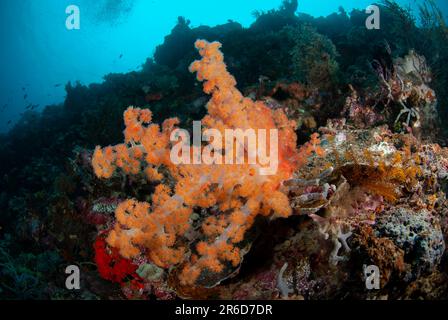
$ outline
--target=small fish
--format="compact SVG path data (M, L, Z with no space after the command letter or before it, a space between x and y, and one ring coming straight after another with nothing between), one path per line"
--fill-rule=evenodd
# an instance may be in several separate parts
M9 120L7 123L8 125L11 124L12 120Z
M24 99L27 99L28 95L26 93L24 96Z
M25 87L22 87L22 91L25 91L26 90Z
M123 54L120 54L119 58L120 60L123 56Z
M30 109L32 106L31 102L30 104L26 106L26 109Z
M60 87L61 86L60 82L59 84L55 84L54 87Z

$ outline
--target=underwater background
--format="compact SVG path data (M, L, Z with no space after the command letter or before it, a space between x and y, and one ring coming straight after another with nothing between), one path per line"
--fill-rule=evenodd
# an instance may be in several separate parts
M448 2L443 0L382 1L375 4L380 10L380 29L370 30L366 27L368 0L310 1L256 1L64 0L4 0L0 2L0 182L0 298L5 299L346 299L446 299L448 295L448 268L446 247L448 212L446 197L448 171L447 128L448 112ZM193 121L204 119L236 128L244 118L257 128L271 122L282 131L282 173L260 186L244 166L222 171L216 182L207 168L174 170L161 158L147 156L167 149L169 132L175 125L190 129ZM364 265L376 265L381 270L380 289L371 292L364 284ZM67 290L65 269L69 264L81 268L81 290ZM80 30L68 30L66 7L75 4L80 10ZM210 179L197 194L186 194L204 175ZM212 242L216 236L232 233L225 245ZM165 201L180 197L184 200L168 210ZM224 201L219 190L236 192ZM154 220L143 218L152 205ZM144 139L149 135L160 144L151 145ZM234 106L238 116L226 118ZM151 229L163 225L162 235Z
M61 103L65 97L65 84L79 82L86 85L101 82L105 75L111 73L124 73L138 70L148 57L152 57L156 47L170 31L179 16L184 16L190 20L192 26L225 24L228 20L233 20L248 28L254 21L252 13L256 10L268 10L274 8L278 1L264 0L256 2L233 0L221 3L198 1L116 0L88 1L82 0L75 2L60 0L46 0L37 2L30 0L13 1L5 0L0 3L2 49L0 58L2 62L0 106L8 106L1 111L0 132L6 132L14 125L29 104L37 105L33 110L42 110L46 105ZM363 9L372 3L368 0L356 1L347 0L336 2L321 1L317 3L305 0L301 2L299 11L316 17L325 16L337 11L340 5L349 13L354 7ZM73 32L65 28L65 8L72 4L78 4L82 10L82 28ZM400 4L412 7L414 11L418 11L418 0L399 0ZM442 0L435 1L444 13L448 11L448 4Z

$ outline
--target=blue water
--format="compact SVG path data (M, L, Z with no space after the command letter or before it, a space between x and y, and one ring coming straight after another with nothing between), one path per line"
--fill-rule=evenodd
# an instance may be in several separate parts
M84 84L101 81L102 77L108 73L136 71L154 52L155 46L162 43L164 36L168 34L177 21L177 16L184 16L190 20L192 26L222 24L232 19L248 27L254 20L252 14L253 10L267 10L279 7L281 0L243 0L209 1L197 0L190 1L180 0L0 0L0 133L10 129L30 104L39 105L36 109L42 109L45 105L61 103L65 95L64 85L69 81L79 81ZM314 16L327 15L337 10L342 5L348 12L353 8L365 8L374 1L367 0L299 0L299 12L304 12ZM81 20L81 30L67 30L65 26L67 16L65 12L66 6L74 4L80 8ZM438 0L439 5L448 13L448 0ZM401 0L401 4L408 4L415 7L417 0Z

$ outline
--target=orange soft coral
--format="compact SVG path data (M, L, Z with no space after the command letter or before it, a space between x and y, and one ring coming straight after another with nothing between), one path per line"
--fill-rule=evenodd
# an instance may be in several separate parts
M238 91L234 77L228 73L220 48L220 43L197 40L196 47L203 58L190 65L190 71L197 72L198 81L204 81L204 91L212 96L207 105L208 113L202 121L206 128L212 128L223 132L227 129L278 129L279 163L277 173L269 176L261 175L258 169L263 166L258 162L254 164L186 164L174 165L170 160L170 150L172 146L170 135L178 123L177 119L167 119L161 127L151 123L151 111L131 107L125 113L125 144L103 148L96 147L92 163L97 177L110 178L118 167L128 174L136 174L142 171L149 180L160 183L152 196L151 204L128 200L119 205L116 211L117 223L107 239L109 245L118 249L123 257L132 258L145 253L157 266L166 267L184 262L179 278L183 284L193 284L203 272L221 273L227 265L237 266L241 261L242 254L238 245L243 240L248 229L252 227L257 216L277 216L286 217L292 214L287 196L279 190L281 183L291 177L292 173L302 161L296 148L295 123L289 120L281 110L271 110L264 103L246 98ZM191 257L184 261L189 248L185 235L191 230L191 218L194 208L212 209L220 214L203 217L201 241L193 248ZM302 154L309 154L311 149L319 153L318 136L313 136L313 140ZM162 184L164 174L176 182L174 187ZM269 151L269 139L265 148ZM223 153L227 150L217 150Z
M254 101L249 98L244 97L236 87L236 79L227 71L222 52L219 50L222 45L218 42L210 43L204 40L197 40L195 45L203 59L191 63L189 70L192 72L197 72L197 79L204 82L203 88L205 92L213 96L207 105L208 113L202 121L206 126L212 128L220 130L223 137L225 129L268 129L278 129L279 162L281 167L279 174L284 177L290 175L296 166L297 151L296 148L297 139L294 129L296 125L294 121L289 121L283 111L279 109L274 111L269 108L261 101ZM269 150L269 140L265 148Z

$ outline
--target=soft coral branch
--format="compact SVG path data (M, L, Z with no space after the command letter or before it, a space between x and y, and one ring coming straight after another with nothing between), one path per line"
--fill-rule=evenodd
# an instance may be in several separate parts
M242 254L239 245L258 216L270 217L275 216L287 217L292 214L287 196L278 189L284 180L291 178L292 173L311 151L321 151L315 147L319 143L317 136L313 136L313 141L299 153L296 147L295 122L289 121L281 110L272 110L263 103L246 98L238 91L234 77L228 73L220 47L221 43L198 40L196 46L202 58L190 65L190 71L197 72L198 81L204 81L204 91L212 96L207 105L208 113L202 121L206 128L213 128L222 132L226 129L278 129L279 166L276 174L269 176L260 175L259 170L262 166L258 163L250 164L174 165L169 158L171 146L170 135L178 123L177 119L167 119L161 127L151 123L151 111L131 107L125 113L125 143L112 147L96 148L92 162L96 175L102 178L110 178L118 166L127 174L137 174L142 170L146 173L146 177L159 183L152 197L151 204L134 200L127 200L118 206L115 213L117 222L107 238L108 244L117 249L123 257L130 258L143 254L156 264L164 268L184 262L179 278L183 284L193 284L203 272L220 273L230 264L235 267L241 262ZM202 217L201 235L191 254L186 256L189 246L186 236L191 230L192 224L191 216L195 207L219 213ZM161 166L169 170L162 170L175 181L174 187L161 183L163 176ZM227 150L216 150L223 153Z

